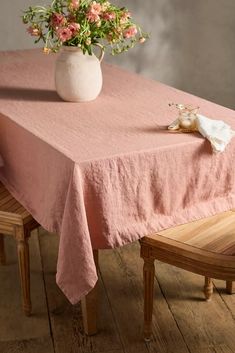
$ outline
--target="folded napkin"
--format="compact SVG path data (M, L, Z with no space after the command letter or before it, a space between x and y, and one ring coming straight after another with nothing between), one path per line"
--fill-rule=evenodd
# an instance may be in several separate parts
M179 116L168 128L169 130L177 132L198 132L204 137L210 141L212 148L213 152L223 152L228 144L235 135L235 131L232 130L230 126L223 121L219 120L213 120L206 117L197 113L199 107L193 108L180 104L176 104L176 106L179 111Z
M213 120L199 114L197 114L196 122L198 130L202 136L206 138L210 141L213 151L214 152L223 152L228 144L231 140L234 135L235 137L235 131L232 130L230 126L221 120Z

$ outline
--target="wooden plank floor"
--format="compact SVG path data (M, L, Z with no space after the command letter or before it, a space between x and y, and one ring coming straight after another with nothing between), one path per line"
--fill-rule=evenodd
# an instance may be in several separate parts
M215 291L212 301L208 303L204 301L204 297L202 292L203 278L161 263L156 263L155 297L153 323L154 332L152 341L146 345L142 339L142 261L139 256L139 244L135 243L114 251L108 250L100 252L100 273L99 334L92 337L86 337L83 332L81 310L80 304L73 306L68 302L55 283L55 274L58 246L58 237L41 229L39 239L36 232L32 235L30 242L33 315L28 319L22 314L15 241L6 237L7 266L0 266L0 353L148 353L235 353L235 295L231 296L225 294L223 281L214 281Z

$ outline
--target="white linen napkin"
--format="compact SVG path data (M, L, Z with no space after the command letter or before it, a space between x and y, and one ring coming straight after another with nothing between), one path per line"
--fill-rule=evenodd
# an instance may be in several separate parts
M235 137L235 131L232 130L230 126L223 121L221 120L213 120L199 114L197 114L197 118L196 119L198 131L199 131L201 135L210 141L213 151L214 152L218 153L219 152L223 152L228 144L231 140L234 135Z
M192 114L188 110L185 115L182 115L178 118L170 125L169 124L168 129L174 132L194 132L198 131L204 138L208 139L211 144L213 152L223 152L228 144L231 140L235 133L228 124L221 120L214 120L210 119L205 116L198 114Z

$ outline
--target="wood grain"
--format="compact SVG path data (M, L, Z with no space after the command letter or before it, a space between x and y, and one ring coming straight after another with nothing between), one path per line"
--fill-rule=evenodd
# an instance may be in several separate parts
M227 351L231 353L229 349L234 353L235 341L235 322L230 311L225 305L217 291L214 291L213 300L209 302L204 301L202 289L203 277L176 268L157 261L156 267L157 278L164 293L165 298L182 334L187 345L190 351L194 353L210 351L211 347L216 347L227 346Z
M25 340L17 340L2 342L0 340L0 352L3 353L54 353L51 337L45 336L47 337L36 338Z
M154 276L155 272L154 261L153 259L146 259L148 258L144 259L143 273L144 289L144 336L145 340L149 341L152 331L151 327L152 323L153 304L154 282Z
M224 304L229 311L231 316L235 319L235 295L228 295L225 289L224 282L225 281L217 280L213 280L214 285L216 288Z
M235 212L231 211L227 211L229 212L224 212L211 217L204 218L200 220L168 229L158 233L160 235L166 238L172 239L182 243L186 244L202 249L216 253L220 254L229 255L235 255Z
M226 281L226 290L227 294L232 294L234 293L235 283L232 281Z

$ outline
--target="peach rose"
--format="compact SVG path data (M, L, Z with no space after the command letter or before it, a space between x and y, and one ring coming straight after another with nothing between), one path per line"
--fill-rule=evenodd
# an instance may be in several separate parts
M124 34L123 34L126 39L132 38L133 37L138 33L137 28L135 26L131 26L133 27L130 27L124 31Z

